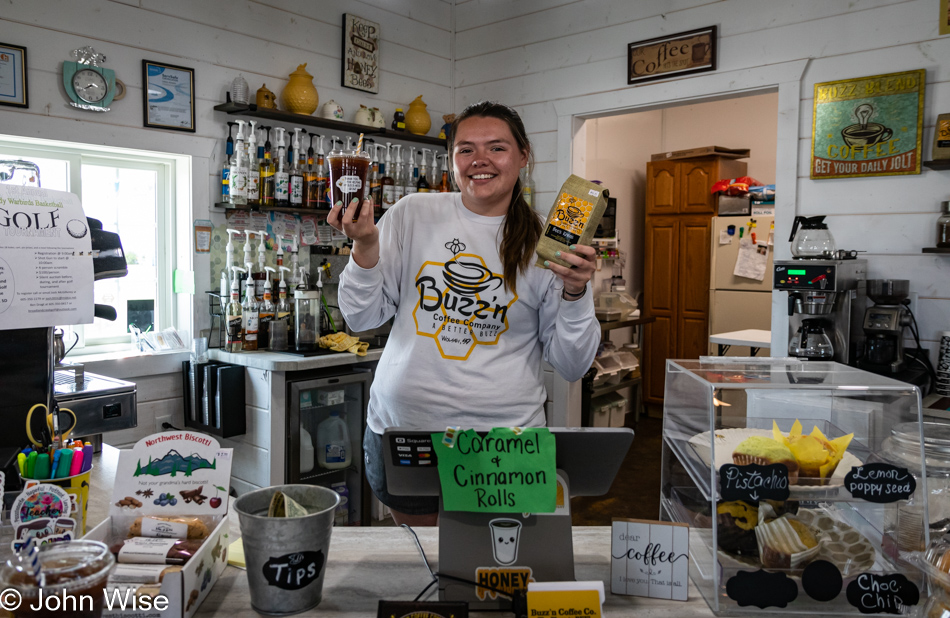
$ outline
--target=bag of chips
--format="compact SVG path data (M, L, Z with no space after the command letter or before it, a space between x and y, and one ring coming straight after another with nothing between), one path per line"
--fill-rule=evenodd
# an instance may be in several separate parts
M544 262L548 261L570 268L571 264L555 256L556 251L569 252L569 246L579 244L588 246L595 233L606 208L609 191L600 185L585 180L572 174L562 186L550 211L536 250L539 257L537 265L544 268Z

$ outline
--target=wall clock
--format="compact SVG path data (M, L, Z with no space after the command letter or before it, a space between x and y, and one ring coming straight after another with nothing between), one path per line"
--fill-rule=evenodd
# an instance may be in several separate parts
M70 55L77 61L63 61L63 81L66 92L71 100L70 105L85 110L103 112L110 111L110 105L116 98L117 82L114 71L99 65L107 59L104 55L96 53L92 47L88 46L71 51Z

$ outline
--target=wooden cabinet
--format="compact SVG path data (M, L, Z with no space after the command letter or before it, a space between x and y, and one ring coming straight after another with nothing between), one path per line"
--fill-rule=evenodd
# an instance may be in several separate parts
M716 211L716 197L710 194L711 185L722 178L732 178L745 175L748 166L744 162L716 157L701 157L693 159L653 162L647 164L644 281L644 314L656 318L654 322L645 327L643 355L644 402L655 404L663 403L666 359L691 359L707 353L708 334L711 219Z

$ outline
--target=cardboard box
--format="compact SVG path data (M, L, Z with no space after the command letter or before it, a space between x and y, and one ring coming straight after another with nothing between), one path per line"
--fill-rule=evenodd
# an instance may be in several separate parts
M750 157L750 149L732 149L716 146L707 146L703 147L655 154L651 155L651 161L656 161L671 160L707 156L717 156L732 159L741 159Z
M747 216L751 214L751 199L747 196L742 197L723 195L718 195L717 212L718 216Z
M160 584L116 582L114 573L107 588L107 599L120 598L127 600L123 609L121 602L103 608L102 618L189 618L193 616L227 565L227 549L230 545L228 507L228 497L233 449L221 447L212 436L188 431L158 433L142 439L131 449L120 452L109 517L86 535L86 539L101 541L111 546L129 537L129 528L138 517L159 516L192 516L202 520L211 531L200 547L180 569L165 572ZM162 611L155 609L154 602L162 596L167 599L167 608ZM162 494L171 494L174 499L161 500ZM155 565L155 570L163 570L165 565Z

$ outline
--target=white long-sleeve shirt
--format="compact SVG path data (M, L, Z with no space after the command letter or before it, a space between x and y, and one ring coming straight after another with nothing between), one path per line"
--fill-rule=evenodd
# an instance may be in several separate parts
M362 331L378 327L395 315L394 325L374 377L368 410L368 426L377 433L394 426L427 429L455 426L481 428L500 426L543 426L545 394L541 359L548 361L566 381L579 380L591 365L601 338L590 292L574 302L561 299L562 283L551 271L531 265L517 280L517 295L505 289L499 252L505 217L483 217L465 208L458 193L411 194L389 209L380 222L380 260L374 268L363 269L351 259L340 277L339 306L351 330Z

